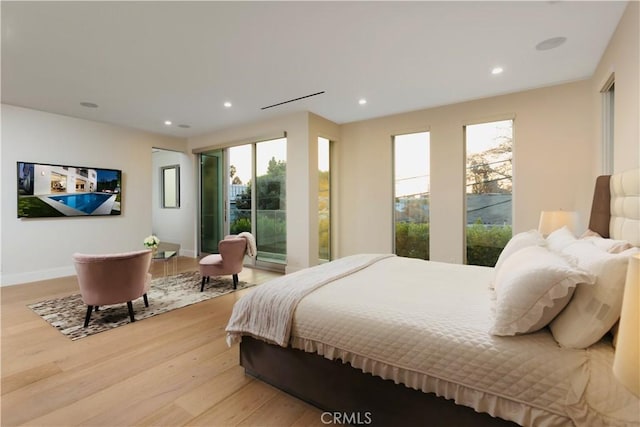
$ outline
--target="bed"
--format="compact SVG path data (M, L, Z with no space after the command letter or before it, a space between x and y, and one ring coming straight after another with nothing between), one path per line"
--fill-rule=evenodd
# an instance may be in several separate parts
M621 272L620 264L640 247L640 169L597 179L588 234L581 240L562 230L544 239L533 231L514 236L494 268L456 265L398 257L390 254L358 254L278 278L260 286L237 302L227 328L229 345L240 341L240 363L248 373L330 413L327 420L355 424L391 425L470 426L640 425L640 402L610 374L614 350L610 333L594 334L596 328L609 330L615 321L615 309L596 320L578 321L581 301L594 293L603 280L614 280L610 269L605 279L588 269L596 264L576 265L594 253L597 245L616 245L617 255L601 255ZM568 259L571 279L553 280L555 286L541 291L540 302L522 312L513 283L533 276L521 270L528 259L535 259L545 266ZM534 269L536 280L526 289L537 289L541 272ZM575 329L588 324L587 332Z

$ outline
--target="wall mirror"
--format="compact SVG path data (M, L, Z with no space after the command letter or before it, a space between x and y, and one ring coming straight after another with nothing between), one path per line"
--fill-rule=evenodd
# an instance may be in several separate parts
M180 169L179 165L173 165L171 166L166 166L161 168L162 184L162 208L180 208Z

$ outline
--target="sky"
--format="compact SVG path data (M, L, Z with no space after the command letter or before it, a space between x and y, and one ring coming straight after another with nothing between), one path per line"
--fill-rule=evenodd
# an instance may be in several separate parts
M425 132L400 135L394 136L395 175L395 197L401 197L429 192L430 158L430 132ZM493 122L470 125L466 125L466 154L474 154L491 148L497 144L496 137L505 135L512 138L512 131L511 120Z
M286 137L278 139L257 143L257 154L256 165L257 175L260 176L266 174L269 161L273 158L280 160L286 161ZM236 166L236 174L244 184L251 180L252 144L247 144L229 148L229 164Z
M286 138L282 138L274 140L262 142L257 144L257 162L256 167L258 176L266 174L269 162L274 156L276 160L282 160L286 161ZM251 149L252 143L240 146L232 147L229 150L229 164L236 166L236 174L241 180L244 185L251 179ZM319 169L324 171L328 170L329 164L329 151L327 146L329 139L318 137L319 150L318 157Z

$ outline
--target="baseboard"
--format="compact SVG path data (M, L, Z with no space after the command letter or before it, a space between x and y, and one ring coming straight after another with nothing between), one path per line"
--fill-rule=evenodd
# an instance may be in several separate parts
M76 275L75 267L71 266L61 267L44 270L10 274L0 273L0 286L8 286L27 283L44 280ZM178 255L187 257L196 258L194 251L192 251L181 249Z
M0 286L7 286L21 284L38 281L51 279L61 277L72 276L76 274L74 267L72 266L60 267L51 269L21 273L10 274L0 273Z

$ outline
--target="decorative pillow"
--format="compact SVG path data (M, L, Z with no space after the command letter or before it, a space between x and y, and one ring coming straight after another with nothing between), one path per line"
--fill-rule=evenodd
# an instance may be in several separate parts
M495 265L494 279L505 260L514 253L523 248L531 246L543 246L547 244L542 234L537 230L533 229L529 231L518 233L509 240L501 252ZM495 279L492 284L495 286Z
M590 236L592 237L587 237L581 240L587 241L591 243L601 250L607 252L617 254L615 253L620 253L626 250L633 248L632 244L626 241L600 237L598 236Z
M550 328L555 339L562 347L575 348L586 348L601 339L614 325L618 320L620 315L627 268L629 257L638 251L637 247L618 254L612 254L604 252L589 242L581 242L568 246L563 252L576 260L579 266L596 276L595 286L587 286L579 285L567 307L551 322Z
M594 283L594 276L574 266L563 256L540 246L531 246L519 250L506 259L502 267L496 276L496 287L495 318L490 334L508 336L533 332L547 325L567 304L576 285L580 283Z
M561 228L554 231L547 236L546 241L547 245L550 249L554 251L559 252L570 244L574 243L578 240L574 234L570 231L568 227L565 226Z
M580 239L583 239L591 237L598 237L602 238L602 236L598 233L592 230L588 229L580 236Z

